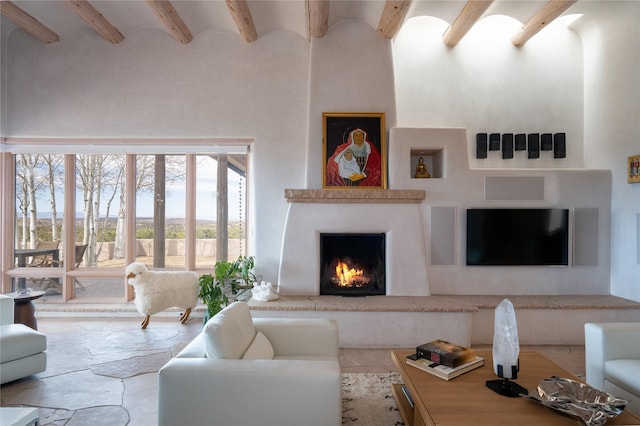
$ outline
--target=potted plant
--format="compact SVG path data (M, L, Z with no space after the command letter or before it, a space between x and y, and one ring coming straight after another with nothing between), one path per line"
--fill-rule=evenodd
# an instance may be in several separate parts
M234 261L218 261L214 266L214 270L213 274L205 274L199 277L199 296L207 307L207 311L205 315L204 322L222 310L230 301L246 299L245 295L247 291L253 288L253 285L256 281L256 277L253 271L255 260L253 256L248 257L240 256Z

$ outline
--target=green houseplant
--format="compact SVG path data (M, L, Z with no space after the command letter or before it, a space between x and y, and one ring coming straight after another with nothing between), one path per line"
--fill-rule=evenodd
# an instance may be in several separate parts
M256 281L256 277L253 271L255 260L253 256L248 257L240 256L234 261L218 261L214 266L213 274L205 274L199 277L199 296L207 307L207 311L205 315L204 322L216 314L232 301L245 299L245 293L251 289Z

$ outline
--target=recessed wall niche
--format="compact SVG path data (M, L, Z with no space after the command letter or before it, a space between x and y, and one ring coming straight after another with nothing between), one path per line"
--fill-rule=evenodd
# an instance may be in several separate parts
M424 163L431 178L444 178L443 163L443 159L444 149L422 149L416 148L410 150L410 175L412 179L425 179L423 178L416 178L416 173L420 158L422 156Z

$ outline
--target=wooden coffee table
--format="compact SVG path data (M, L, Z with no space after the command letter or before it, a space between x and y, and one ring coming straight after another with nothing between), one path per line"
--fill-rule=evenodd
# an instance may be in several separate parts
M522 426L583 425L584 423L577 418L564 415L552 409L525 398L509 398L497 394L486 387L485 381L498 379L493 370L491 352L478 351L477 354L485 359L485 365L451 380L447 381L406 364L406 357L413 351L392 351L392 357L397 369L414 401L414 409L410 406L402 391L402 384L393 385L393 393L406 426L467 425L488 426L516 424ZM547 377L556 376L579 380L537 352L521 351L520 356L520 371L516 382L530 391L535 391L539 382ZM624 412L617 419L608 421L606 425L640 425L640 419L628 412Z

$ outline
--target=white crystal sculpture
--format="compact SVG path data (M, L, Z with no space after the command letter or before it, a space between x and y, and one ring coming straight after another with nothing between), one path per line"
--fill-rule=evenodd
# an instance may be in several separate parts
M494 371L497 376L509 379L513 379L517 378L519 351L520 351L518 333L515 312L513 305L508 299L504 299L495 309L495 319L493 349L493 361Z

